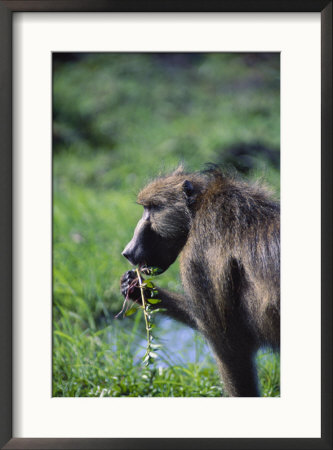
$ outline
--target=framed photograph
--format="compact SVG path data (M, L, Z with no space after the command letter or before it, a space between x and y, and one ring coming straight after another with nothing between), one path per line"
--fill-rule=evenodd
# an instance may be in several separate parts
M331 448L332 444L332 281L332 176L332 1L287 2L207 2L203 5L142 3L102 1L0 1L0 177L1 189L0 278L1 282L0 325L0 445L5 449L158 448ZM281 203L281 267L277 250ZM224 277L223 293L213 281ZM262 342L278 351L258 350ZM232 303L218 303L218 295Z

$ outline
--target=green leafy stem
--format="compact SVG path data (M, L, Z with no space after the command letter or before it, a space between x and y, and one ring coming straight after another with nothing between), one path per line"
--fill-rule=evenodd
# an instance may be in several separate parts
M151 279L142 280L139 268L137 268L136 271L137 277L132 282L129 288L128 292L134 287L139 287L141 296L142 306L135 305L130 308L126 308L129 300L127 293L122 309L116 316L116 318L123 313L127 317L135 313L141 308L143 311L145 322L147 345L145 354L143 357L143 363L147 366L158 357L156 352L162 345L153 343L154 338L152 334L152 329L156 326L153 322L153 315L159 312L167 311L165 308L153 308L152 305L156 305L162 301L154 296L158 294L158 293ZM148 291L150 294L150 298L146 298L145 295ZM152 272L153 276L154 272Z

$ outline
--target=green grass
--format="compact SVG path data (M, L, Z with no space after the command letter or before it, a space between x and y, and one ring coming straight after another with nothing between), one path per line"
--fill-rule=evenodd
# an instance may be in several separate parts
M64 312L62 327L55 326L54 333L54 373L62 376L59 380L54 378L53 389L53 396L160 396L211 396L222 395L222 386L214 366L203 367L199 364L190 364L185 367L178 365L173 365L161 354L159 361L164 361L163 367L157 362L146 368L141 361L145 349L137 346L136 339L141 339L138 332L139 322L143 320L141 314L137 314L135 318L131 320L131 327L123 328L120 323L115 323L93 332L89 327L83 330L78 323L73 324L73 318Z
M53 376L53 395L69 397L81 396L85 397L122 396L138 397L145 396L163 397L167 396L192 397L218 397L224 394L223 385L219 377L214 363L207 356L200 362L192 362L185 364L175 364L172 359L162 346L157 360L150 367L145 367L142 363L142 358L146 350L136 342L141 340L140 331L140 322L143 322L142 314L138 313L134 318L127 320L131 323L129 327L123 327L121 322L115 322L94 332L90 326L85 327L81 318L74 314L61 310L61 325L56 323L54 327L54 343L53 374L58 376ZM279 358L275 355L260 352L257 359L262 392L262 396L279 396ZM196 334L195 339L197 348L203 348L203 343L200 336ZM202 355L198 354L195 359L202 359Z
M157 322L156 337L164 344L156 363L147 369L140 361L144 353L144 325L141 313L119 321L113 318L120 311L123 300L119 292L119 278L129 267L120 253L132 234L135 225L141 214L141 208L135 204L136 193L151 178L161 171L169 170L184 161L190 169L199 170L208 162L222 163L226 160L226 150L236 143L260 143L275 152L279 152L279 65L277 57L246 57L242 55L206 55L173 60L168 57L150 55L94 54L64 61L59 58L54 63L53 226L53 396L220 396L223 390L215 365L200 336L171 342L164 335L172 336L176 329L172 322ZM263 396L279 396L279 356L261 354L257 357ZM279 194L279 169L259 154L247 176L254 179L261 177ZM176 291L181 291L177 262L157 280L160 286ZM178 357L186 346L191 346L191 359L186 352L182 358Z

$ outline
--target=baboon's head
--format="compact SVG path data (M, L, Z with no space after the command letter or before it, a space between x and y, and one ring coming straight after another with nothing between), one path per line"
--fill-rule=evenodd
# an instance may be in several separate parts
M142 272L151 273L153 269L160 273L164 272L176 259L186 242L191 223L191 217L195 201L202 189L202 183L199 176L194 174L186 175L181 166L171 175L154 180L139 193L137 202L144 207L143 215L136 226L132 240L127 245L122 253L133 265L141 267Z

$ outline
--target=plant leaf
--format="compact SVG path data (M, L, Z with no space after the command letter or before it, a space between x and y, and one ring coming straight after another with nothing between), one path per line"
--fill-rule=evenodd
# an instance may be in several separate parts
M148 302L152 304L156 304L161 302L163 300L152 298L146 300L148 301Z
M138 308L134 307L131 308L125 312L125 316L127 317L132 315L136 313L138 310Z
M143 362L147 362L149 360L150 354L148 353L146 353L143 359Z
M161 348L162 346L159 344L155 344L151 343L150 345L152 349L153 348L155 350L157 350Z
M164 312L168 310L165 308L160 308L150 311L150 314L155 314L159 312Z

